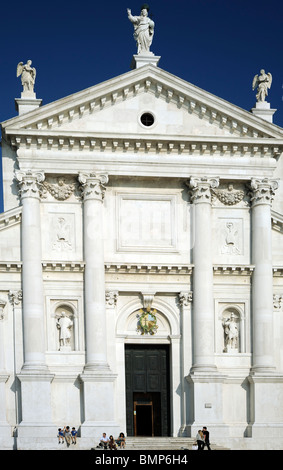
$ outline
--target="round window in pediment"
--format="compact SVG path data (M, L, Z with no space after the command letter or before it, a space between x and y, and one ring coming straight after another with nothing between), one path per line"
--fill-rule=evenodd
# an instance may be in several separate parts
M140 120L143 125L147 127L149 127L153 125L155 120L153 115L151 113L147 112L141 115Z

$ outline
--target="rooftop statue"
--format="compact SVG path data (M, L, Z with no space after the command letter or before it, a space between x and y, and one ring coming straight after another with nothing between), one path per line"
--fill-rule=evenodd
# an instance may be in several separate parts
M140 16L132 16L130 9L127 9L128 15L129 20L133 23L134 27L134 38L137 43L137 53L139 54L150 53L150 47L152 43L154 32L154 23L148 16L149 6L146 4L142 4Z
M264 102L266 97L268 96L268 91L271 87L272 81L272 77L271 73L266 74L264 69L263 69L261 70L260 71L260 75L255 75L254 79L253 80L252 87L253 91L256 87L257 89L257 93L256 97L258 102Z
M23 88L23 92L26 93L33 93L34 91L34 87L36 75L36 69L33 67L31 67L32 61L28 59L27 64L24 65L23 62L19 62L17 66L17 77L21 76L21 80Z

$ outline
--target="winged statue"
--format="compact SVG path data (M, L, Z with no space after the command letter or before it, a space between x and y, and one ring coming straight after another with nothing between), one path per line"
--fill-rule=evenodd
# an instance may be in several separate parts
M266 74L264 69L262 69L261 71L260 69L260 74L255 75L253 79L252 86L253 91L257 88L257 92L256 96L258 103L259 101L263 102L268 95L268 91L271 87L272 81L272 76L270 72Z
M36 75L36 69L30 65L33 63L29 59L25 65L23 62L19 62L17 66L17 77L21 76L21 80L24 92L32 92L34 91L34 87Z

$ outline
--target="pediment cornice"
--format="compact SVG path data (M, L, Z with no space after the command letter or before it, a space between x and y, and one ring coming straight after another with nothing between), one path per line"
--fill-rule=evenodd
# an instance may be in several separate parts
M52 134L57 133L59 136L64 124L84 118L88 115L99 112L118 103L132 98L140 93L151 93L157 98L172 102L180 109L184 109L189 113L193 114L227 131L234 138L270 139L269 138L279 139L283 137L283 129L262 119L257 117L250 113L159 68L151 65L147 65L134 70L44 106L24 115L18 116L2 123L2 132L5 139L9 140L10 136L16 136L25 130L31 131L30 135L43 136L48 132Z

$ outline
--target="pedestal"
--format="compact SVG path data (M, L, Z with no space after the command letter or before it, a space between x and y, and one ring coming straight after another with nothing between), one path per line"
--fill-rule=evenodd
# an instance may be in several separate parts
M157 66L159 62L161 57L160 56L156 56L151 52L146 53L148 54L143 54L133 55L132 61L131 64L131 69L139 68L147 64L151 64L152 65Z
M257 102L254 108L251 109L252 113L256 116L261 118L271 123L273 122L273 116L276 111L276 109L271 109L270 107L270 103L264 101L262 102Z
M16 98L15 101L15 106L18 113L20 115L34 110L41 106L42 100L36 98L36 94L31 91L21 92L21 98Z
M83 383L84 409L85 420L81 427L81 437L91 439L90 445L94 445L97 441L97 444L104 431L109 435L117 436L121 430L120 430L115 418L115 403L114 382L116 379L116 375L109 372L96 371L90 373L84 372L80 377Z

